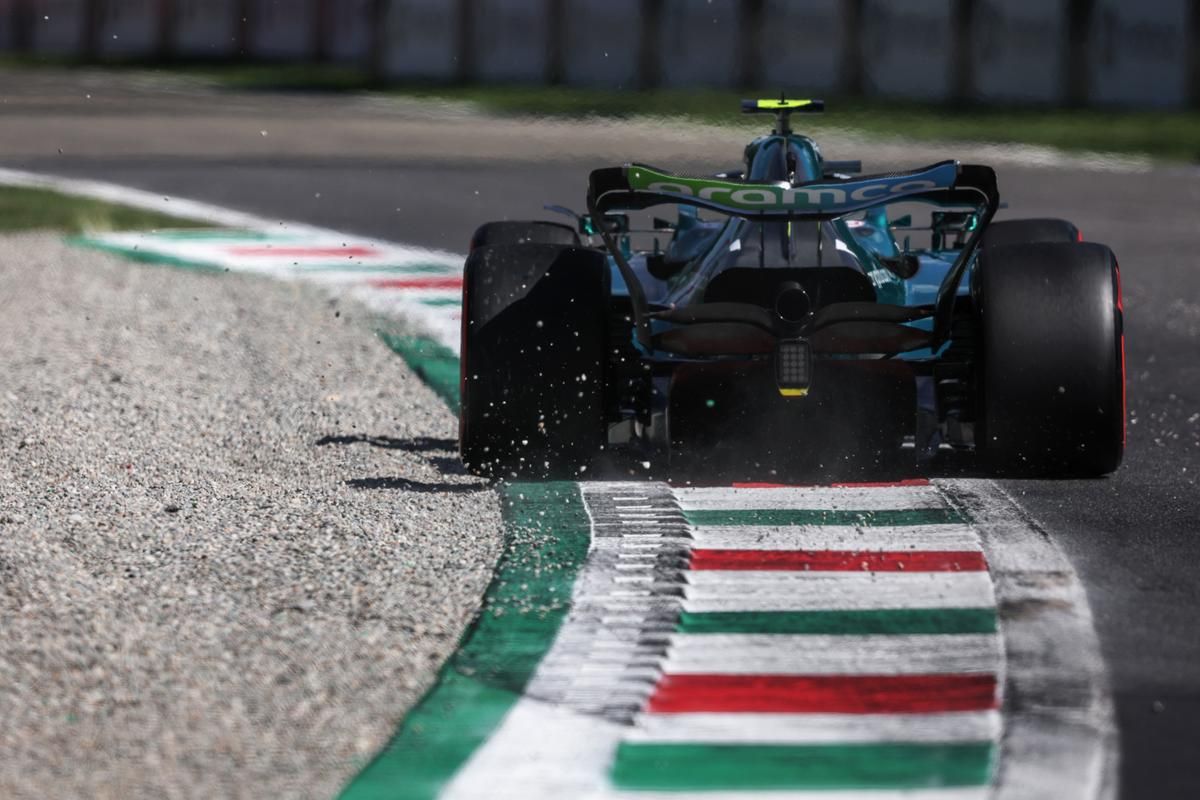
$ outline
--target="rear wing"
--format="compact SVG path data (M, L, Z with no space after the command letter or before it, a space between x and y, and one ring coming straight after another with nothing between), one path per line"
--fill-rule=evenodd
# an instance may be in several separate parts
M827 220L901 199L921 199L945 204L981 206L980 222L940 285L933 311L934 323L931 344L935 349L948 338L958 286L1000 202L995 173L990 167L946 161L917 170L851 178L829 178L807 183L747 183L708 177L682 176L642 164L596 169L589 175L588 212L596 219L611 210L639 210L667 203L688 205L755 220ZM602 230L601 235L628 287L639 342L649 349L650 335L648 307L644 290L613 235Z
M748 183L709 177L692 177L674 174L648 165L636 164L595 170L591 173L588 198L589 210L601 213L615 209L638 210L666 203L691 205L731 215L761 220L830 219L896 200L921 198L952 204L988 205L999 202L994 173L989 167L963 166L954 161L944 161L919 170L848 178L829 178L807 183Z

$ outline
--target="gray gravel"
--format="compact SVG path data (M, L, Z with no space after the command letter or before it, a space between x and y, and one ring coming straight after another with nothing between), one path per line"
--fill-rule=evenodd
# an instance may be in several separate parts
M500 521L496 495L455 467L453 419L430 391L372 336L369 319L308 289L259 279L135 265L67 246L51 234L0 238L0 740L0 798L329 797L379 748L434 675L479 601L499 549Z

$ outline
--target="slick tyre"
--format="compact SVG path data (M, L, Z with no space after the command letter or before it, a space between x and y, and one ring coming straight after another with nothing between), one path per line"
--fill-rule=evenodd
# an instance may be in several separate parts
M610 271L604 256L597 251L544 244L485 247L472 253L466 264L464 280L460 430L460 451L465 464L473 473L495 477L536 478L577 477L599 454L605 443L605 370Z
M1029 219L1006 220L991 223L983 235L981 246L985 248L1013 244L1044 243L1067 243L1080 241L1081 237L1079 229L1072 223L1064 219L1052 218L1031 218Z
M1099 476L1116 470L1123 456L1125 435L1125 406L1123 318L1118 265L1109 247L1091 243L1039 243L1001 246L982 250L975 270L973 292L983 340L976 380L977 404L976 446L989 464L1003 474L1038 476Z
M569 246L578 246L580 242L577 232L571 227L560 223L544 221L496 221L484 224L475 231L470 243L470 252L485 246L498 246L524 244L547 244Z

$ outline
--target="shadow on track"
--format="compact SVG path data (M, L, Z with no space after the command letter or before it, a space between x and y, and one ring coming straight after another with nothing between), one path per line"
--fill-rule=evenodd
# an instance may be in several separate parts
M457 446L456 440L448 438L418 437L403 439L385 436L373 436L361 434L325 436L315 442L316 446L348 446L363 444L379 448L403 451L422 455L423 459L445 476L468 476L469 474L455 453ZM434 482L425 482L399 476L381 476L347 479L344 483L351 488L362 490L395 490L422 493L473 493L491 490L491 484L482 482L469 483L444 481Z
M588 470L586 476L576 476L581 480L665 481L677 485L727 485L735 483L776 483L790 485L823 485L839 483L894 483L917 479L954 478L996 478L996 473L988 468L972 453L955 451L945 448L931 460L918 463L910 446L898 452L826 454L825 458L797 459L775 449L759 450L742 442L718 447L705 452L672 453L667 463L627 454L605 456Z
M769 483L815 485L843 482L897 482L920 478L989 478L998 476L980 464L973 454L944 449L931 461L917 465L910 448L884 457L877 453L845 453L802 465L778 452L779 447L756 447L744 440L725 444L691 456L675 452L667 463L647 459L632 453L611 454L601 458L586 474L546 476L558 479L624 481L658 480L680 485L727 485L731 483ZM401 438L360 434L325 436L315 442L317 446L348 446L363 444L373 447L416 453L445 476L469 476L457 453L457 440L450 438L424 437ZM471 493L489 490L495 483L423 482L398 475L347 479L345 484L359 490L393 490L423 493ZM514 476L504 476L498 481L511 480ZM521 480L538 479L524 475Z
M354 435L332 435L323 437L315 442L316 446L343 445L362 443L381 448L401 450L409 452L420 453L438 451L454 451L457 447L456 439L429 437L415 437L407 439L401 439L385 436L371 436L359 434Z
M380 477L376 478L368 478L350 479L344 482L353 489L384 490L399 490L422 493L473 493L491 490L491 485L486 483L471 484L440 482L422 482L400 477Z

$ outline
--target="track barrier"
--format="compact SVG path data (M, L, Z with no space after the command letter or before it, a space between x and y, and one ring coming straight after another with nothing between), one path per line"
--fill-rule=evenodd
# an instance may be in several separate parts
M359 64L380 82L439 81L640 88L671 87L777 89L957 103L1013 103L1170 108L1200 107L1200 0L832 0L440 0L0 0L0 51L91 61L243 60Z

